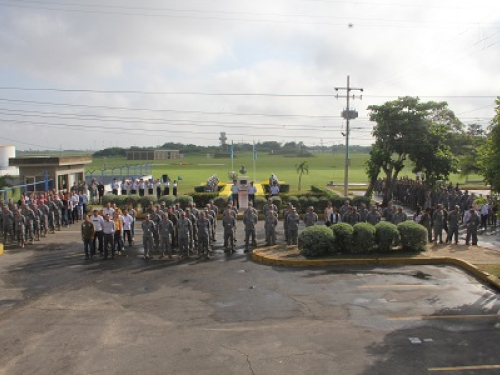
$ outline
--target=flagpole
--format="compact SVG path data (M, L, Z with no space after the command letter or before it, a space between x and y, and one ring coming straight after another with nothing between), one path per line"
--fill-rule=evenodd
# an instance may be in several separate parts
M253 163L253 179L255 182L256 178L256 156L255 145L255 141L253 141L253 151L252 155Z
M234 143L232 140L231 147L231 171L234 171Z

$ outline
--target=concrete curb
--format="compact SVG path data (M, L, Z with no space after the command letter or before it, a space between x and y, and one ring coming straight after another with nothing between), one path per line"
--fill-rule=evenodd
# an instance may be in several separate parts
M500 291L500 279L495 276L481 270L474 265L464 260L457 258L445 257L423 258L400 258L396 257L388 258L371 258L349 259L320 259L302 260L284 259L278 256L272 256L262 253L257 249L252 252L252 259L263 264L274 266L288 266L297 267L314 266L363 265L452 265L460 268L471 274L479 280L492 286Z

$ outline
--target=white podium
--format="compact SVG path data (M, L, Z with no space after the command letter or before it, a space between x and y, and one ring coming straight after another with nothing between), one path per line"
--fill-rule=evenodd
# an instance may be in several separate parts
M240 176L237 181L237 182L239 189L238 197L239 205L240 208L247 209L248 207L248 193L249 181L250 181L248 176Z

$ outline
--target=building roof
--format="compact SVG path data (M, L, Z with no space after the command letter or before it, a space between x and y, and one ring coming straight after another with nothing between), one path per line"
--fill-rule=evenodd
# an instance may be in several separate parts
M9 158L9 166L56 166L77 165L88 164L92 163L92 158L90 155L68 156L59 156L37 155L39 156L19 157L13 158Z

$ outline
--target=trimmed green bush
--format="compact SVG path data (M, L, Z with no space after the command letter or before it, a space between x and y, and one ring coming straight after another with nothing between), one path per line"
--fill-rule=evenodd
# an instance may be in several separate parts
M394 245L398 242L399 234L397 228L394 224L384 221L380 221L375 227L376 232L375 237L376 244L379 252L388 252L392 250Z
M147 209L150 204L154 204L157 202L156 197L157 196L151 195L146 195L142 197L140 197L139 202L143 210L143 212Z
M206 206L209 202L211 199L215 199L220 194L216 193L208 192L206 193L195 193L189 194L192 196L193 200L197 207L201 208Z
M205 190L205 186L201 185L197 185L199 186L194 186L194 192L199 193L203 193Z
M317 209L319 201L318 197L314 196L309 196L308 203L308 207L306 209L310 206L312 206L316 209Z
M216 196L218 197L214 198L214 205L215 205L219 208L219 212L221 212L221 210L227 206L228 202L228 196Z
M334 235L332 231L325 226L317 225L315 226L307 227L301 232L298 238L298 247L303 255L312 257L321 256L333 252L334 246Z
M176 203L176 197L171 195L165 195L167 196L163 196L159 199L159 203L163 203L164 202L167 207L172 206Z
M288 196L288 198L286 202L286 204L291 203L294 207L298 207L299 203L299 200L297 196Z
M350 198L341 197L339 196L335 196L331 198L330 199L331 203L332 201L333 206L338 208L342 207L343 204L344 206L344 202Z
M305 212L305 211L309 205L309 200L308 196L303 195L305 196L301 196L298 198L297 211L300 212Z
M402 246L402 250L407 251L416 251L420 252L426 250L428 237L427 229L421 225L412 221L407 221L400 223L397 227L400 237L400 242Z
M178 196L177 201L180 205L181 208L184 209L190 204L188 203L193 203L193 199L191 196L187 195L180 195L182 196Z
M267 199L263 197L259 196L256 196L254 200L254 208L258 210L258 211L262 211L264 206L266 205L267 201Z
M368 223L361 222L354 225L353 228L353 244L351 252L359 254L364 254L369 253L374 251L376 242L375 241L376 230L374 226Z
M371 200L369 197L361 196L357 196L353 198L351 202L351 205L359 207L364 203L367 207L370 207L371 205Z
M282 205L282 201L281 197L277 196L271 196L270 199L271 199L273 204L276 205L279 210L281 209Z
M323 213L323 212L326 208L327 207L330 200L327 196L321 196L318 198L318 202L316 206L315 207L317 213Z
M339 223L330 227L333 232L334 236L335 250L342 253L347 253L351 250L353 243L353 228L350 224L344 223Z

